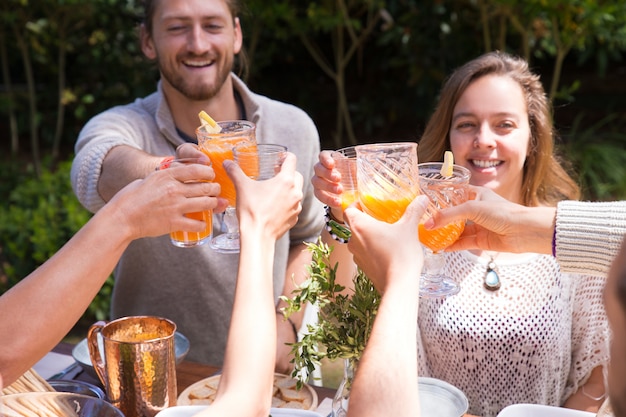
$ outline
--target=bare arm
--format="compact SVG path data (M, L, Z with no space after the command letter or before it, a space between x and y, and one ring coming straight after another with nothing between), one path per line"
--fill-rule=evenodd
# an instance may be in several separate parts
M120 145L113 148L109 151L103 161L101 174L98 183L98 191L101 197L107 202L111 200L115 194L132 181L144 178L156 169L163 158L162 156L155 156L133 147L124 145Z
M121 145L113 148L108 152L102 163L102 171L98 183L98 192L105 201L109 201L117 192L131 182L137 179L142 179L154 171L164 157L152 155L141 150L127 145ZM176 154L178 158L207 158L194 144L185 144L178 147Z
M553 236L557 260L564 271L588 275L607 275L612 260L618 252L623 237L626 233L626 201L598 202L561 200L556 207L526 207L507 201L489 190L482 187L472 186L476 198L461 205L441 210L430 220L426 222L426 228L436 228L456 220L465 219L469 221L460 239L446 250L480 249L519 253L530 252L553 254Z
M232 161L226 161L225 166L237 189L237 209L241 233L241 252L235 297L222 374L215 402L198 415L204 416L250 416L267 417L271 404L276 346L276 323L273 290L273 261L275 241L294 225L301 210L302 188L302 177L295 169L295 157L290 153L279 174L270 180L258 182L248 179Z
M158 236L174 230L202 230L204 223L185 217L183 213L212 209L218 204L218 199L213 196L219 193L219 186L211 182L183 184L183 181L201 178L212 179L214 175L210 166L196 165L156 172L142 181L137 181L128 186L106 205L70 240L51 258L1 297L0 304L0 372L5 379L5 383L10 384L55 346L68 332L84 312L114 267L124 250L133 239L145 236Z
M343 213L341 209L341 197L342 187L340 181L340 174L335 168L335 164L330 151L322 151L319 155L319 160L314 169L315 174L311 181L314 188L315 196L323 203L330 207L334 218L343 221ZM352 279L356 272L356 266L353 261L352 256L346 245L335 241L327 230L323 230L321 236L324 243L334 247L330 260L332 265L338 263L337 278L337 283L343 286L348 290L352 288Z
M382 295L382 299L370 338L359 364L351 393L348 416L370 417L383 415L406 416L419 416L418 378L417 371L417 326L419 295L419 276L423 263L422 252L417 233L417 225L428 204L426 196L419 196L407 209L404 215L398 222L391 224L378 221L354 208L348 208L345 214L353 233L349 246L356 262L373 282ZM389 245L389 241L402 241L403 245Z
M590 376L584 385L582 386L565 401L564 407L596 413L597 413L599 409L604 401L606 392L604 381L603 366L599 366L594 368Z
M294 332L294 325L297 333L302 324L304 315L304 310L293 314L289 317L290 321L284 318L283 314L278 311L287 305L281 300L276 307L277 344L276 357L276 372L287 374L291 372L293 367L290 362L291 358L291 346L286 344L296 342L297 335ZM299 285L306 279L305 268L311 261L311 255L304 244L295 245L290 248L283 290L281 294L290 298L297 285Z
M528 207L513 203L499 196L491 190L482 187L470 186L476 198L460 205L444 209L435 214L432 219L424 223L427 228L437 228L456 220L466 219L470 221L466 226L461 238L445 250L450 251L479 248L486 250L518 253L531 252L552 254L552 238L554 230L556 211L556 207Z

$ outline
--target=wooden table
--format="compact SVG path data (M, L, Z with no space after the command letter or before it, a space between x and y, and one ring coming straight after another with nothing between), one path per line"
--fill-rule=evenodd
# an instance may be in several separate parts
M219 371L219 367L212 366L204 364L192 362L184 360L176 366L177 376L177 389L179 394L190 385L200 380L211 376L215 374ZM332 399L336 393L336 389L324 387L312 386L318 396L318 403L321 403L324 399L328 398ZM103 388L101 382L85 372L81 372L75 379L87 382ZM58 353L70 355L74 345L66 343L60 343L53 351ZM463 417L477 417L466 413Z
M215 374L219 371L219 367L188 361L185 360L176 366L177 380L177 389L179 394L190 385L200 380L211 376ZM312 386L318 396L318 402L320 403L326 398L333 398L337 390L324 387ZM103 389L101 382L86 372L83 372L78 375L74 379L90 383ZM74 345L67 343L60 343L52 351L70 356Z

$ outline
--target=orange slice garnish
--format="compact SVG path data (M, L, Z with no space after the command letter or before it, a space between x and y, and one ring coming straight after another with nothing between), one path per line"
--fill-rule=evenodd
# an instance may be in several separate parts
M451 177L453 174L453 170L454 160L453 153L450 151L445 151L444 156L444 162L443 164L440 172L441 176L446 177Z
M217 122L203 110L198 114L201 123L205 130L209 133L219 133L221 132L221 128Z

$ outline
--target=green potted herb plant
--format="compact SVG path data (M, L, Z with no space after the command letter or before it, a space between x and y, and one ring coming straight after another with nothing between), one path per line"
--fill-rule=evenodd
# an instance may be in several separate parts
M294 369L292 376L298 378L299 388L304 383L303 379L310 375L323 358L333 361L339 359L344 359L344 379L339 387L333 403L333 416L344 416L347 408L347 402L353 375L371 332L380 302L380 295L366 275L359 268L353 279L353 290L349 290L336 283L337 264L331 266L330 257L333 247L323 243L320 238L317 243L306 244L312 255L311 264L307 267L308 279L294 290L292 297L281 297L288 305L282 312L287 317L300 310L309 303L318 307L318 323L307 325L307 331L301 340L292 345Z

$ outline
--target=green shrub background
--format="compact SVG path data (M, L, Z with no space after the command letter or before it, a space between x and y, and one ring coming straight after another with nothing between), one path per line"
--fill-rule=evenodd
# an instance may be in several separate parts
M59 248L73 236L75 232L87 222L91 215L78 201L71 188L69 176L71 160L60 163L53 169L44 169L39 177L35 176L31 167L21 172L21 164L8 162L3 169L2 187L0 197L5 203L0 208L0 236L2 236L2 251L0 255L0 293L4 292L25 277L57 252ZM85 316L85 321L100 320L108 318L110 292L113 281L111 276L91 305Z
M316 122L324 149L338 148L356 142L417 140L434 106L443 80L454 68L483 52L498 49L525 56L553 99L558 151L573 163L571 167L583 187L584 198L592 200L626 199L626 190L626 46L626 1L602 0L246 0L242 22L245 44L251 64L246 80L253 91L302 107ZM0 295L56 252L91 216L74 197L69 182L69 170L77 134L90 117L112 106L126 103L153 92L158 75L140 52L136 36L140 0L5 0L0 2L0 207ZM111 277L84 317L86 323L107 317Z

